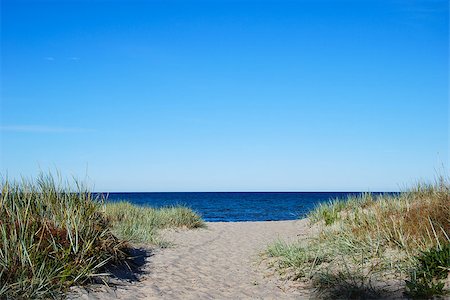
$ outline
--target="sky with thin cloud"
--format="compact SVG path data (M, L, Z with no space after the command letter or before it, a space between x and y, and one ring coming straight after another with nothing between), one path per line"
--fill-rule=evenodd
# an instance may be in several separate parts
M392 191L420 180L432 180L440 168L449 166L449 60L449 1L326 0L280 1L39 1L2 0L1 5L1 72L0 173L9 177L31 176L42 170L57 169L64 174L91 178L96 190L107 191Z
M59 127L51 126L29 125L11 125L7 126L0 126L0 132L12 132L39 133L61 133L76 132L80 132L89 131L89 130L81 128Z

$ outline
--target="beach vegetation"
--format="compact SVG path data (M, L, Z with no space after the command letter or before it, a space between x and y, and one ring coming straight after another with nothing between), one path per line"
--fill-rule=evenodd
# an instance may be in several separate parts
M121 239L136 243L148 243L164 247L171 245L159 233L160 229L175 228L181 228L192 229L205 227L205 223L199 215L189 208L184 206L173 206L158 208L154 208L146 206L137 206L125 201L120 201L116 202L109 202L105 203L104 209L107 216L111 223L114 234Z
M322 295L336 295L336 291L345 292L345 297L351 297L350 287L365 293L365 297L376 297L385 292L392 292L393 286L400 287L410 295L428 296L448 293L443 282L447 279L449 269L450 195L450 183L442 177L430 184L418 184L413 188L402 193L375 195L368 193L350 197L346 200L336 200L320 205L308 215L311 225L317 229L313 235L306 240L288 244L278 242L268 247L267 254L276 259L276 265L279 270L290 275L293 279L302 279L310 281Z
M25 298L42 298L55 297L72 285L82 284L100 272L104 272L108 264L118 262L126 257L126 244L115 237L112 233L106 217L100 210L101 199L91 193L76 181L73 185L55 180L53 176L42 176L32 181L24 180L18 184L5 181L1 184L0 213L0 298L18 299Z
M442 246L439 245L435 248L430 249L417 256L417 263L415 268L410 271L410 279L406 281L406 290L408 295L414 298L429 298L438 295L445 295L444 285L445 287L445 281L448 277L450 273L450 243L447 243Z
M200 217L188 208L176 207L161 209L141 208L125 202L106 204L105 198L100 194L95 194L78 181L64 181L59 177L41 174L35 179L12 182L5 180L1 181L0 210L0 299L24 299L61 298L71 285L80 285L94 281L105 282L103 278L111 274L110 270L128 264L132 251L130 242L138 241L151 243L156 241L157 230L162 228L179 227L195 228L204 224ZM162 244L159 240L154 245Z

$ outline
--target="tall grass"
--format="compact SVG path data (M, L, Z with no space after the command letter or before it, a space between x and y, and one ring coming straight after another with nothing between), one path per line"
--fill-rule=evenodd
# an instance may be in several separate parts
M105 211L113 227L113 232L120 238L133 242L154 244L163 247L169 245L158 233L159 229L172 228L178 228L182 227L190 229L204 227L205 225L200 216L187 207L180 206L156 208L141 206L136 206L124 200L119 202L109 202L105 204Z
M319 227L319 233L306 242L294 244L277 244L277 251L273 250L275 245L269 246L268 255L278 258L278 267L282 269L291 268L295 278L313 279L319 289L330 291L331 283L341 288L355 286L349 279L364 275L367 289L370 282L376 282L379 289L386 282L394 278L407 279L410 272L417 264L419 256L430 249L444 249L450 242L450 183L441 178L433 184L419 184L409 191L393 195L375 196L371 194L365 194L342 201L334 201L319 206L308 215L311 223ZM351 274L343 277L342 274Z
M51 176L40 175L35 181L23 181L19 183L12 183L7 181L1 182L0 214L0 298L16 299L21 298L40 298L55 297L71 285L84 283L109 262L123 258L124 254L125 244L117 239L111 232L106 218L99 210L100 204L99 200L80 184L71 185L57 181Z
M167 244L159 236L157 230L170 227L184 227L191 228L202 227L204 223L200 217L188 208L178 207L159 209L137 207L125 202L105 204L106 200L97 195L93 194L79 182L64 182L49 175L40 175L37 179L19 182L9 182L5 180L1 183L0 208L0 299L22 299L53 298L61 296L70 286L82 284L99 275L107 275L109 266L121 264L127 260L129 242L148 242L162 246Z
M374 202L376 197L370 193L364 193L360 196L350 196L345 199L338 199L331 200L325 203L319 203L307 216L312 223L316 223L322 221L327 225L330 225L339 220L341 216L341 212L346 210L360 208L365 208Z

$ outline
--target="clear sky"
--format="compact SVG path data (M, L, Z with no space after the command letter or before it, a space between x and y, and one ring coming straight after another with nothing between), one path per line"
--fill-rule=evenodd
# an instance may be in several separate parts
M98 191L359 191L396 190L421 179L433 179L440 167L449 165L449 58L449 8L447 0L310 1L37 1L1 0L1 174L11 177L36 175L39 170L58 169L63 173L83 178L87 174Z

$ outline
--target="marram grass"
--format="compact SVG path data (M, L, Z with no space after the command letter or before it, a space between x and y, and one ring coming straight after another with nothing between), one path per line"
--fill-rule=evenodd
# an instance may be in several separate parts
M105 211L113 227L113 231L118 237L132 242L143 243L149 243L164 247L169 244L158 234L158 229L175 228L186 228L190 229L204 227L205 225L200 216L187 207L179 206L156 208L141 206L136 206L124 200L119 202L109 202L105 204Z
M203 226L201 218L189 209L184 207L178 207L162 209L141 208L125 202L104 204L104 200L90 193L88 189L78 182L64 183L60 180L56 180L50 175L40 175L37 179L15 183L6 181L1 182L0 209L0 299L22 299L55 298L60 297L70 286L82 284L99 275L107 273L109 264L122 264L127 258L128 240L162 245L163 241L158 237L157 230L162 228L181 227L193 228Z
M73 188L55 181L53 177L42 175L33 182L10 183L6 181L1 184L0 213L0 298L16 299L21 298L45 298L58 296L71 285L82 284L108 263L115 260L123 259L125 244L117 239L111 232L105 217L99 210L100 206L99 200L80 185Z
M448 249L450 230L450 183L441 178L434 184L419 184L411 190L393 195L375 196L369 193L356 197L350 197L346 200L336 200L329 203L320 205L307 216L312 224L319 227L319 232L306 241L289 244L278 242L268 247L267 254L275 258L280 271L289 273L293 277L312 281L320 291L324 291L323 297L378 297L384 282L394 278L406 279L415 267L421 254L432 249ZM450 262L445 266L438 267L449 269ZM360 278L358 282L351 279Z

